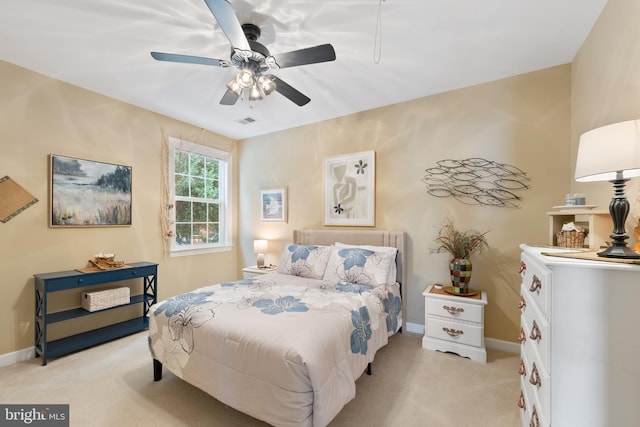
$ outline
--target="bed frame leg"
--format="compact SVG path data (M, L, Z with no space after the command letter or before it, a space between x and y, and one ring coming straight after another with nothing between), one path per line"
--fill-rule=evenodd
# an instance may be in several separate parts
M367 375L371 375L372 373L372 367L371 363L368 363L367 370Z
M153 369L154 381L160 381L162 378L162 363L155 359L153 359Z

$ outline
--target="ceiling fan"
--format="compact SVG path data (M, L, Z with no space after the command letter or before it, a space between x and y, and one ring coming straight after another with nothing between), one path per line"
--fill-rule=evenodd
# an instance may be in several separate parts
M325 44L274 55L263 45L257 41L261 33L259 27L250 23L240 24L230 3L226 0L204 0L229 41L231 45L230 61L218 59L158 52L150 52L155 60L216 66L224 68L233 66L240 70L236 76L227 85L227 89L220 102L223 105L234 105L245 90L249 92L248 100L259 100L275 91L284 96L299 106L305 105L311 101L308 97L279 78L267 72L271 69L278 69L331 61L336 59L334 47L330 44Z

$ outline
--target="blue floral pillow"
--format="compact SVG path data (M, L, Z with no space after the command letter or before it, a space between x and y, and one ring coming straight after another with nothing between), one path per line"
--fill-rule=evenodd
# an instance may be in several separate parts
M362 284L376 286L387 284L391 263L396 257L390 253L374 251L369 249L358 247L348 247L342 248L334 247L331 252L323 280L332 283L345 282Z
M315 279L322 279L324 275L331 249L329 246L288 244L284 248L282 253L278 273L298 276Z

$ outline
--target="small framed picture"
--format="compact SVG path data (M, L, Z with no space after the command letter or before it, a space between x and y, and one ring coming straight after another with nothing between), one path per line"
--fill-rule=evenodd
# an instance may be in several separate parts
M287 222L287 207L286 188L281 189L261 190L261 221L282 222Z

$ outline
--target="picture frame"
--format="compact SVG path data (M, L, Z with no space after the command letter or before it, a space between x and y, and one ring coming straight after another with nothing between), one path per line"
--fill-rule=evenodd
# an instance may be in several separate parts
M53 228L84 227L114 227L132 226L132 167L120 165L51 154L49 165L49 226Z
M375 151L366 151L351 154L325 157L324 162L324 225L353 226L375 226Z
M266 222L287 222L287 193L286 188L281 188L275 189L262 190L260 194L261 217L260 220Z

